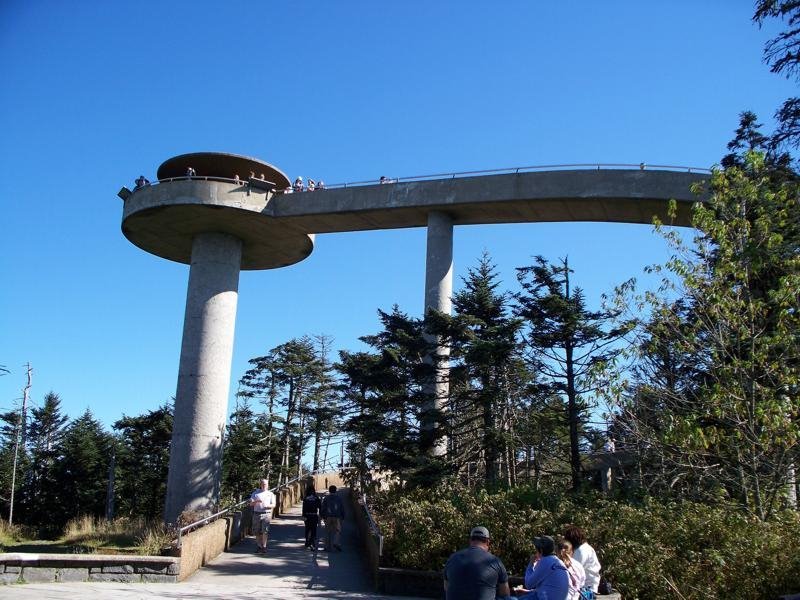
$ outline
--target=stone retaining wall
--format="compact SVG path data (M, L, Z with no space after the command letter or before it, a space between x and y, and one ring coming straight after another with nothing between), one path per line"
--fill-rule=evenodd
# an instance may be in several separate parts
M443 575L441 571L427 571L393 568L379 567L377 571L377 591L384 594L399 596L411 596L444 599ZM596 595L597 600L621 600L621 595L617 593L606 595ZM523 584L523 578L511 576L508 584L513 588Z
M228 536L229 524L228 519L219 519L183 536L181 540L180 557L180 568L178 581L183 581L204 565L216 557L225 550L228 544Z
M0 584L60 582L123 582L127 583L144 582L174 583L178 581L181 560L177 557L108 555L40 554L28 553L0 553Z
M176 582L185 580L201 567L244 538L250 522L250 509L246 508L241 512L233 513L188 533L181 537L181 548L174 551L177 556L95 555L12 553L0 555L0 584L67 581L74 582L100 581L123 582ZM278 491L276 513L284 513L301 500L309 481L313 479L315 488L319 490L327 489L331 484L342 488L344 483L338 473L323 473L294 483Z
M356 493L350 490L349 495L351 505L355 524L358 530L360 540L369 571L373 578L373 584L376 590L380 589L380 542L375 534L371 531L366 514L365 507L360 503Z

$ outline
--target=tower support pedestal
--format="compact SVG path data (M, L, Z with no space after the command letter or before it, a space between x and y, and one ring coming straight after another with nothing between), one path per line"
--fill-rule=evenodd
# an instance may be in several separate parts
M166 522L174 523L183 511L195 510L206 511L215 508L219 496L222 444L230 379L238 294L238 284L242 255L242 241L233 236L219 233L199 233L192 240L191 262L175 406L164 517Z
M449 315L451 311L453 282L453 219L447 214L440 211L433 211L428 214L426 265L426 275L424 313L434 309ZM424 390L433 398L425 409L429 416L440 416L445 409L449 393L449 365L447 359L450 352L449 347L438 342L435 336L428 334L428 339L436 343L437 365L434 375ZM446 454L447 440L442 436L435 436L433 418L423 425L424 431L430 436L437 437L436 441L429 446L429 451L434 457ZM434 357L428 357L433 363Z

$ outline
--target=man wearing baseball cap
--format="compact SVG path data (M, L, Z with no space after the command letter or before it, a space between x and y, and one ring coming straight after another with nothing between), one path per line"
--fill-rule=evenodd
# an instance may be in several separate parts
M501 560L489 552L490 536L488 529L482 526L478 526L471 529L468 547L452 554L445 565L444 574L444 584L446 600L494 600L498 598L508 598L510 594L507 572Z

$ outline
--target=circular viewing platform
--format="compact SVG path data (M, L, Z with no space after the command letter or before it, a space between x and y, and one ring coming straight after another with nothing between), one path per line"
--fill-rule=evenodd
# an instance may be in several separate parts
M168 159L158 169L159 184L137 187L125 201L121 231L134 245L160 257L187 264L191 263L192 240L197 234L210 232L230 234L242 241L242 270L255 270L277 268L294 264L309 256L313 249L314 236L296 229L284 227L277 223L267 209L276 191L289 188L289 178L275 167L257 159L231 154L206 152L186 154Z

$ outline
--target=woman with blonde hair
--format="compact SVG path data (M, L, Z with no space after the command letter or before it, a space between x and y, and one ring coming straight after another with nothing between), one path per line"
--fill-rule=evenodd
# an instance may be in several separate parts
M579 600L581 597L581 590L584 586L586 577L585 571L580 563L576 560L572 560L573 549L571 543L565 539L559 539L557 543L557 549L556 554L566 566L569 577L569 591L568 600Z

